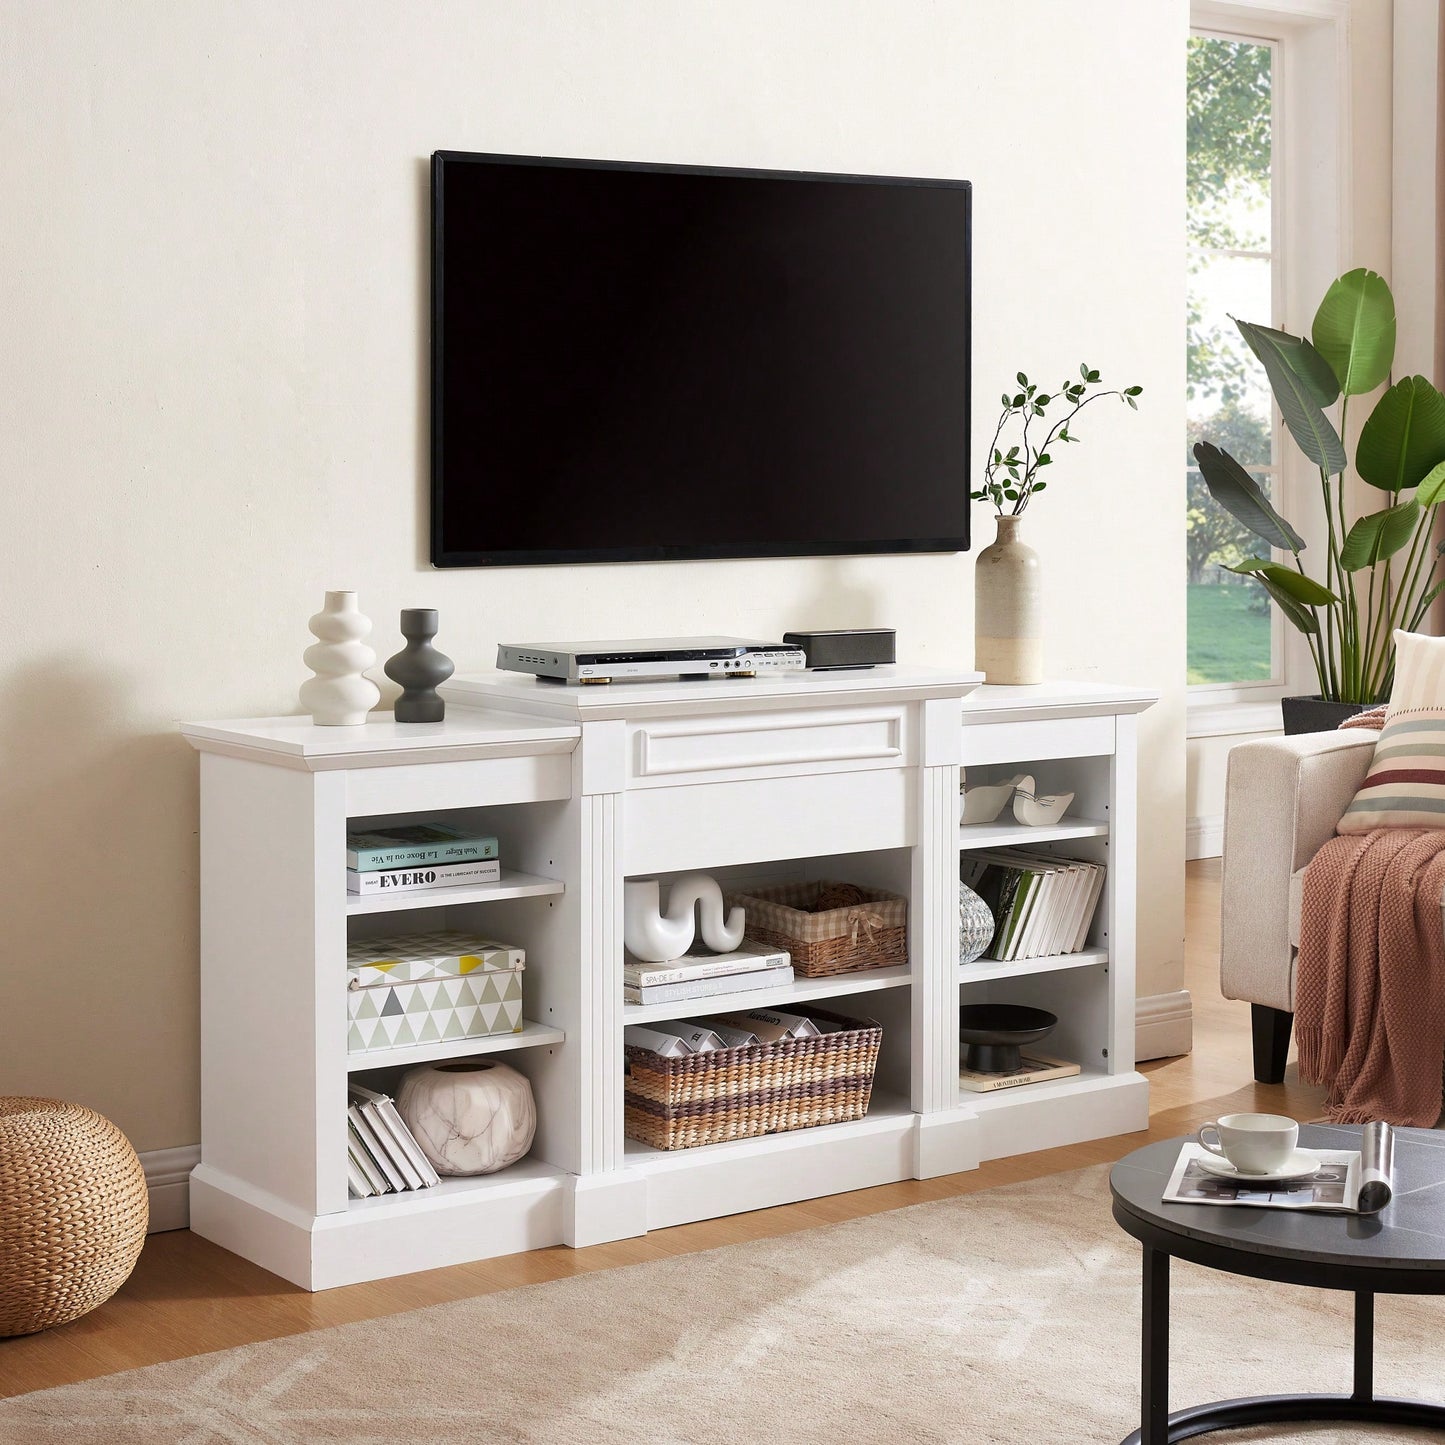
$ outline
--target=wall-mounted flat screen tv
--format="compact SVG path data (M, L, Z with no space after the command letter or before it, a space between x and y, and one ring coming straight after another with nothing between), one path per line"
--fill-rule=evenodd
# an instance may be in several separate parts
M970 249L971 186L961 181L741 170L441 152L433 155L432 562L450 566L958 551L969 545Z

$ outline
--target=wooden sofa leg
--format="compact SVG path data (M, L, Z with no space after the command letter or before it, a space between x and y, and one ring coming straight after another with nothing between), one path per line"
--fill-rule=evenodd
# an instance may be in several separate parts
M1251 1004L1253 1048L1254 1076L1259 1083L1276 1084L1283 1082L1293 1022L1293 1013L1263 1005Z

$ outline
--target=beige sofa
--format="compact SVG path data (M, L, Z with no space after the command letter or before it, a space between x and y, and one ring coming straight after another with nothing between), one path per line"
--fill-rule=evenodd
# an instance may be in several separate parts
M1221 988L1226 997L1252 1004L1254 1074L1260 1082L1278 1083L1283 1077L1293 1017L1303 871L1320 847L1333 835L1338 820L1363 781L1379 734L1370 728L1270 738L1238 745L1229 753L1222 867Z

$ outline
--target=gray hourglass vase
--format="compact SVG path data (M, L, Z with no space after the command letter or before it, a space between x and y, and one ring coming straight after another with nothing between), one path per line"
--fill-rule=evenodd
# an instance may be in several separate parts
M385 674L404 689L394 705L394 718L399 723L429 723L443 721L446 703L436 692L436 687L451 676L454 670L454 663L434 647L432 641L438 629L438 611L426 608L408 608L400 611L400 630L408 645L385 662Z

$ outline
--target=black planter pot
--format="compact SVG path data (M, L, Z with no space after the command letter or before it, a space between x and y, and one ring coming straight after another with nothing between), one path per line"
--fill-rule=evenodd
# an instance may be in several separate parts
M1316 696L1283 697L1281 701L1284 734L1288 736L1334 730L1348 718L1377 705L1372 703L1352 703L1328 701Z

